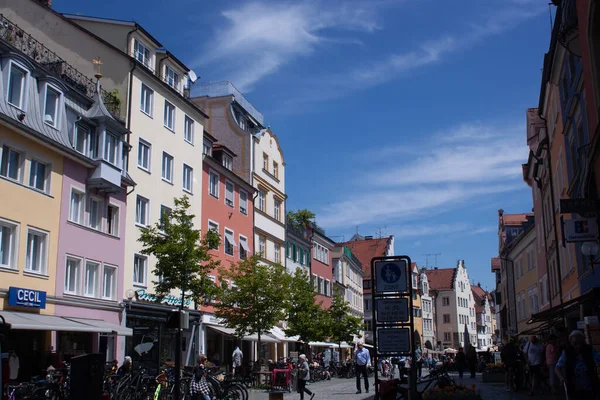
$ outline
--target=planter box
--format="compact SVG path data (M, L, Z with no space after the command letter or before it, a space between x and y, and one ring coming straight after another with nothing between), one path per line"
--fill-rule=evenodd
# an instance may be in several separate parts
M486 372L484 371L482 375L483 381L485 383L504 383L505 381L505 373L503 372Z

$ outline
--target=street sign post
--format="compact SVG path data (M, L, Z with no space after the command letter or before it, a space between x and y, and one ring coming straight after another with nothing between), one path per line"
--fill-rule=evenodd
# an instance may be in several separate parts
M376 257L371 260L371 278L373 313L374 362L376 366L380 357L397 356L411 356L415 361L414 328L414 322L412 317L413 301L412 295L413 287L408 284L412 275L411 269L412 265L411 259L407 256L393 256L391 257ZM415 399L416 393L416 368L411 368L409 383L409 399ZM377 367L375 370L375 399L379 399L379 379Z

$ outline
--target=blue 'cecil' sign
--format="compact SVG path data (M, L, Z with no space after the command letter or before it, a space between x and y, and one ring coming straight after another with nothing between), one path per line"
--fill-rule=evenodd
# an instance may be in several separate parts
M15 287L9 287L9 291L8 302L9 306L15 306L35 308L45 309L46 305L46 292L42 291L21 288Z

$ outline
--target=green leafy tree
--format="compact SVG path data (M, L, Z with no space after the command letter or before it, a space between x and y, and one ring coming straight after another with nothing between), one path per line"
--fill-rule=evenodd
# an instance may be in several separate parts
M287 328L284 330L287 336L299 336L299 341L306 343L313 341L318 341L325 340L328 336L329 329L327 316L320 303L316 302L314 287L312 282L308 275L301 269L297 269L291 279L288 291L288 309Z
M327 319L329 323L329 335L332 342L339 344L341 353L341 344L344 340L349 343L353 340L353 336L358 335L364 321L360 318L350 314L350 308L348 303L338 291L334 296L333 301L330 307L327 311Z
M316 217L314 213L309 210L305 209L294 211L288 211L287 216L287 223L298 229L302 229L306 227L310 227L314 225L314 221Z
M138 241L143 244L142 254L155 256L156 264L153 271L154 275L163 278L154 282L156 294L159 298L169 295L172 290L179 289L182 293L182 305L186 295L198 302L215 294L215 286L208 277L209 272L218 266L220 262L212 260L209 249L219 246L220 236L213 231L209 231L201 239L200 230L194 228L193 220L196 216L190 213L190 203L187 196L182 197L174 199L175 208L170 213L161 216L160 221L149 228L143 230Z
M260 256L255 254L246 259L234 264L220 273L222 277L235 283L230 287L221 286L218 303L214 304L216 316L223 319L227 327L234 329L239 337L250 334L258 334L258 345L262 355L262 336L286 316L285 312L290 278L283 266L279 264L269 265L260 262Z

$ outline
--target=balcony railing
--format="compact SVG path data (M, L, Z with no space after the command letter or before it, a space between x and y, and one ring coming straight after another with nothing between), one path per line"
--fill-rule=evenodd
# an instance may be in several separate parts
M230 81L222 81L220 82L209 82L195 85L195 94L202 96L205 95L212 97L224 96L229 95L233 95L236 101L257 121L262 125L264 125L264 115L258 111L243 95Z
M184 85L180 82L174 83L172 79L165 75L161 75L161 80L166 83L173 89L178 93L185 98L189 98L190 96L190 87L186 85Z
M0 14L0 39L32 59L43 67L50 73L60 79L67 84L92 99L96 91L96 85L94 81L86 76L70 65L66 61L60 57L18 26ZM105 105L112 114L119 118L119 106L113 102L105 102ZM101 88L103 99L110 99L112 95Z

